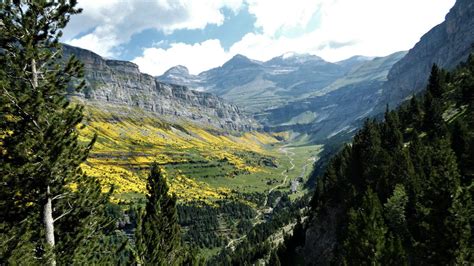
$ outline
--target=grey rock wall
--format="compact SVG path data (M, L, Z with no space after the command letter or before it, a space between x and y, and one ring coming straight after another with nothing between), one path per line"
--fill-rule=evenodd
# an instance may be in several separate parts
M388 75L388 80L383 87L383 92L379 109L383 109L387 103L392 107L396 106L402 101L413 94L423 90L426 86L431 68L434 63L443 68L447 69L451 69L457 66L460 62L465 61L470 53L474 51L473 47L474 41L474 1L470 0L458 0L446 16L445 21L432 29L427 33L421 37L420 41L410 50L406 56L394 65Z
M110 104L134 106L169 118L184 119L202 125L207 125L226 130L241 131L253 130L259 127L257 123L246 115L237 107L210 93L194 91L183 86L173 85L160 82L151 76L140 72L137 65L128 61L107 60L90 51L75 47L64 45L64 53L66 57L74 55L84 63L87 88L79 94L80 97Z

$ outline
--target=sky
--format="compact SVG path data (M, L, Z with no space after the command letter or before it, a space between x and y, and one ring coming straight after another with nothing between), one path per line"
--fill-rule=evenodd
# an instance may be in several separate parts
M317 55L330 62L335 62L355 55L374 56L385 56L397 51L408 50L416 44L424 33L443 21L445 16L456 0L79 0L78 4L84 11L80 14L72 17L70 22L64 31L63 42L90 50L106 58L131 61L137 64L142 72L157 76L176 65L186 66L193 75L209 69L220 66L238 53L256 60L265 61L288 52L305 53Z

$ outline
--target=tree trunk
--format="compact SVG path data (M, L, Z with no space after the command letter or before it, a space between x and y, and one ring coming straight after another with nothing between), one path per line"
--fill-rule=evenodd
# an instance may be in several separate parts
M36 66L36 60L34 59L33 58L31 64L32 74L32 78L33 88L36 90L38 86L38 74Z
M54 221L52 211L52 198L50 192L50 188L48 185L47 190L47 199L46 203L44 207L43 217L45 229L46 239L46 241L50 248L52 252L51 255L50 262L52 266L56 265L56 261L54 256L54 252L53 250L55 245L54 228Z
M53 210L52 205L52 198L49 185L47 186L46 197L47 195L47 200L44 206L43 215L43 220L45 228L46 241L49 246L50 252L51 250L49 261L50 261L50 265L54 266L56 265L56 261L54 253L55 240L54 233L54 221L52 211ZM38 86L38 74L36 66L36 60L32 59L31 63L32 77L33 88L36 90Z

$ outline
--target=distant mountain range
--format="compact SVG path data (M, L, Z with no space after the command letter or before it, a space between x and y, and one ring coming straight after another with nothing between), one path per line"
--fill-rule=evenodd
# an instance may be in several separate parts
M335 63L328 62L317 56L308 54L287 53L265 62L256 61L241 55L237 55L221 66L201 73L197 75L191 75L184 66L177 66L170 69L156 79L166 83L184 85L196 89L214 93L238 105L250 113L270 130L293 130L301 132L312 132L313 139L325 138L344 130L353 130L356 126L348 126L358 119L364 117L371 112L380 97L380 87L386 80L387 75L392 66L405 55L404 51L380 58L357 56Z
M297 98L306 99L307 95L324 88L356 67L370 60L370 58L358 56L336 63L327 62L318 56L307 54L287 53L265 62L250 59L242 55L238 54L220 67L203 72L198 75L191 75L184 66L177 66L170 69L156 79L163 82L188 86L193 89L208 91L227 99L253 113L258 113L268 109L283 105Z
M321 141L341 133L348 133L353 132L366 117L371 114L381 97L381 88L392 65L402 58L407 53L403 52L398 52L386 57L376 58L369 61L364 61L343 76L337 79L327 86L321 89L307 94L305 98L297 99L279 107L270 109L258 116L259 120L272 130L292 130L304 133L310 133L310 137L309 141Z
M470 0L458 0L446 17L445 21L425 34L409 52L399 52L383 57L373 58L357 56L335 63L326 62L318 56L307 54L287 53L265 62L256 61L238 54L221 66L192 76L183 65L172 68L156 79L166 83L185 85L191 88L216 94L234 103L253 115L270 130L289 130L311 134L309 141L319 142L339 134L350 135L366 117L375 116L384 111L387 105L392 109L425 87L432 64L435 63L444 68L451 69L466 58L474 49L474 2Z

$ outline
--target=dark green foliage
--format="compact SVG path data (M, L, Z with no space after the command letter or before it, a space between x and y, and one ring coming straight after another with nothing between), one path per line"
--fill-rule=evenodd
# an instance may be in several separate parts
M420 103L420 98L413 94L409 102L405 105L400 106L400 108L398 112L400 116L400 120L401 124L406 125L408 129L410 129L419 125L422 123L423 114L422 111L422 107Z
M443 76L440 70L436 64L433 64L430 75L427 88L427 92L428 92L434 97L439 99L442 95L444 90L443 85L442 87Z
M278 256L275 250L272 250L271 255L270 253L269 265L276 266L281 266L281 264Z
M455 157L446 140L440 140L426 151L424 161L424 173L427 179L422 183L420 193L418 193L415 205L415 210L416 223L410 223L412 235L415 240L413 244L416 248L416 254L417 260L432 262L430 263L441 262L448 265L455 257L454 250L460 240L452 233L462 228L454 228L450 226L451 222L459 214L452 211L452 205L458 200L456 196L460 187L460 178Z
M285 236L283 244L279 246L277 252L278 258L282 265L300 264L304 262L304 257L303 259L299 253L295 249L295 247L300 247L304 245L305 237L305 229L303 224L299 216L297 218L297 222L294 228L291 236Z
M75 6L77 1L1 1L0 7L0 175L2 180L0 190L0 211L2 218L0 229L1 240L0 253L0 263L25 264L49 263L72 264L117 262L116 257L105 254L118 251L125 244L124 239L118 234L113 234L113 222L106 214L105 210L109 195L103 195L99 184L83 174L79 167L86 159L94 141L82 146L78 141L78 131L83 115L81 106L70 104L66 96L67 88L72 87L78 91L84 86L84 82L77 82L82 76L82 64L72 57L66 63L61 58L62 52L58 41L71 16L80 12ZM106 246L102 243L110 243L112 237L116 243ZM44 218L47 213L51 219L47 223ZM56 244L52 243L48 235L54 237ZM47 235L46 224L52 225ZM47 210L46 205L51 206L51 211Z
M438 137L443 136L446 132L445 123L442 116L443 112L442 105L439 99L433 98L432 94L428 92L425 96L424 109L425 113L423 123L424 127L423 129L427 132L430 137Z
M210 265L248 265L255 264L257 260L265 258L267 256L271 256L270 252L271 247L267 241L270 236L274 234L284 226L296 219L298 224L295 227L295 231L299 238L304 232L300 219L300 210L308 205L308 197L304 197L291 204L288 202L284 204L278 204L275 208L270 218L269 216L265 223L260 223L256 225L246 234L246 238L235 246L235 250L233 252L230 248L226 248L210 259L208 263ZM287 250L279 249L277 254L282 265L286 265L281 256ZM289 239L286 241L293 241ZM283 198L281 201L285 201Z
M344 263L356 265L379 264L383 265L470 264L474 263L473 212L473 160L474 126L473 102L470 98L474 89L471 82L474 75L474 61L471 56L468 61L450 74L434 66L425 95L414 97L396 111L386 111L384 122L366 121L362 129L355 135L352 146L347 146L328 163L325 173L318 178L317 186L311 204L311 219L314 224L328 224L330 220L337 230L315 226L312 233L321 235L320 239L331 239L331 234L336 234L334 246L323 261L337 264ZM306 261L305 263L318 263L318 261Z
M88 206L74 209L67 215L63 217L63 221L57 224L57 249L64 251L58 260L58 264L105 264L109 263L128 264L131 257L131 248L125 235L122 231L116 230L116 224L117 218L112 216L109 212L111 208L115 208L115 206L108 202L109 196L102 193L100 184L94 179L90 177L84 177L84 182L78 185L76 193L71 197L70 202L62 202L62 204L71 204L71 202L78 206ZM90 226L95 224L101 227L95 226Z
M147 189L148 193L145 211L139 221L136 233L136 244L138 261L146 265L172 265L179 264L184 257L179 253L184 251L181 246L181 235L176 208L176 197L168 194L169 189L166 180L162 175L158 166L155 162L151 167L147 185Z
M406 211L408 200L408 196L403 185L396 185L395 190L394 188L393 194L387 201L384 205L384 215L388 225L390 229L391 229L399 235L406 237L407 231L406 215Z
M385 122L382 126L381 132L382 142L382 147L386 150L393 153L398 151L402 149L403 145L403 139L399 117L397 112L393 111L389 111L388 108L385 114Z
M472 140L472 132L469 133L468 124L457 120L454 124L452 129L451 138L452 148L456 155L458 160L459 164L460 173L462 177L462 181L466 186L473 179L474 173L474 144Z
M368 261L370 261L375 264L381 264L383 258L385 254L386 236L388 229L384 222L382 211L382 207L377 195L369 188L363 197L361 205L356 209L351 208L349 211L348 228L346 234L346 238L343 243L344 247L344 252L345 262L355 265L361 265Z
M254 210L246 204L236 201L216 201L217 206L211 206L203 204L191 203L182 204L177 206L179 217L179 223L182 227L184 232L183 239L188 244L202 248L211 248L224 246L227 236L220 231L221 224L224 223L230 226L240 234L246 234L253 226L251 220L256 214Z

